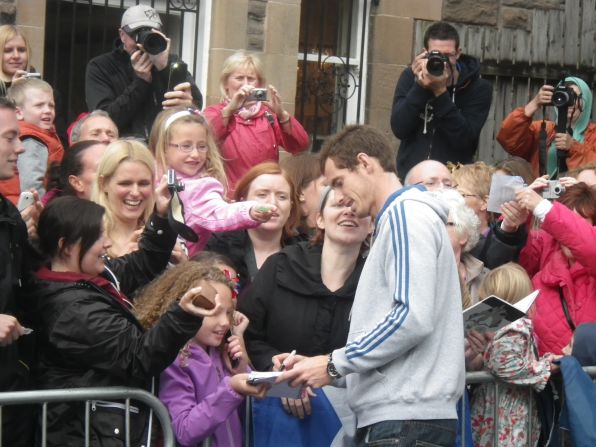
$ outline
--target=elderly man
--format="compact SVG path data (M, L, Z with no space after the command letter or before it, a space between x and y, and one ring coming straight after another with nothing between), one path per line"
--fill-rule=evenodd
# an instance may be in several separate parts
M100 110L95 110L77 120L70 133L70 145L79 141L92 140L99 141L104 144L108 144L119 138L119 131L116 125L107 112Z
M130 136L147 141L155 116L165 107L188 106L202 108L202 97L191 76L187 72L186 81L173 87L168 91L169 66L178 59L169 53L170 42L162 32L162 23L158 13L152 8L146 5L137 5L129 8L123 14L119 31L120 43L112 52L101 55L88 62L86 73L86 100L89 110L102 109L108 113L120 131L121 136ZM155 40L165 43L164 49L156 54L149 54L147 40L144 45L137 42L140 33L152 33ZM155 51L161 50L157 45Z

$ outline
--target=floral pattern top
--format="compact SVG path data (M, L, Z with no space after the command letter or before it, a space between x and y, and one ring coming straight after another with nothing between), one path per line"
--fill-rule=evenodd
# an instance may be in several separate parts
M537 445L540 432L540 425L533 390L539 391L543 390L550 376L549 353L539 359L533 333L532 322L526 318L522 318L499 330L484 352L484 368L497 378L499 395L499 399L496 403L498 410L498 447L533 447ZM495 447L495 391L493 384L482 384L474 390L471 403L471 413L474 447ZM531 417L531 439L528 439L528 424ZM530 415L530 400L532 402Z

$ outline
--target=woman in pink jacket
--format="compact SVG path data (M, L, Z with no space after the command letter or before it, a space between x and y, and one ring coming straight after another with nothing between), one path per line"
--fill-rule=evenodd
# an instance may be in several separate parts
M540 356L546 353L563 354L562 349L569 344L575 327L582 323L596 321L596 229L593 225L596 220L596 189L581 182L568 188L555 203L545 200L530 187L517 192L517 199L522 208L532 212L541 223L540 230L531 232L526 245L520 255L519 262L530 274L534 287L541 290L536 302L536 313L533 319L534 328Z
M207 107L204 112L216 135L225 165L229 186L229 197L233 196L236 183L251 167L266 161L278 161L280 147L293 154L299 153L307 149L309 142L308 135L300 123L285 110L277 90L271 84L266 89L266 81L260 60L255 56L240 51L226 59L220 79L220 87L223 99L221 103Z

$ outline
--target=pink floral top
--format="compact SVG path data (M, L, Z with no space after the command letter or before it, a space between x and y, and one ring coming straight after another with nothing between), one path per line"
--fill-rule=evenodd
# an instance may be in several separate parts
M544 388L550 376L550 363L546 356L538 358L536 345L533 335L532 322L526 318L521 318L498 331L486 350L484 356L484 368L497 378L499 390L498 413L498 447L533 447L537 445L540 432L540 427L533 390L540 391ZM494 412L495 404L495 392L493 384L482 384L476 388L472 396L471 413L474 447L495 447L494 442L495 418ZM528 422L530 417L532 422L531 440L528 439ZM532 401L532 412L530 416L530 398Z

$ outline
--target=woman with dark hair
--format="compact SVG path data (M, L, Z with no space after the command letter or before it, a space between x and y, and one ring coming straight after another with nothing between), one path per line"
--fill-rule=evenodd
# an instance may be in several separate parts
M269 257L239 302L239 310L247 316L250 322L245 335L247 350L255 368L259 370L272 370L272 356L294 350L300 355L311 356L324 354L344 345L347 339L350 321L350 312L364 260L361 254L372 228L370 217L358 218L349 207L341 204L335 197L333 190L327 188L324 192L316 217L317 231L312 242L302 242L288 247ZM314 394L302 394L301 399L283 399L282 404L286 411L301 419L311 414L311 398ZM296 422L286 421L300 431L302 425ZM276 433L280 428L270 427L271 433ZM294 438L292 446L301 444ZM336 433L328 433L332 440Z
M270 220L253 229L216 233L212 235L205 248L207 250L221 253L229 257L239 276L241 290L250 283L267 258L280 250L285 246L297 242L297 233L296 229L300 219L300 211L295 187L287 173L277 163L267 162L255 166L246 173L237 183L234 197L236 201L252 200L266 204L272 204L276 206L277 212L273 214Z
M160 374L175 358L179 350L198 330L204 317L213 314L220 306L217 298L215 309L208 311L192 304L201 289L192 288L173 304L152 329L145 331L132 312L132 306L126 295L153 279L167 264L176 236L169 228L165 216L168 201L165 181L158 188L157 212L149 219L138 251L114 260L107 260L105 255L111 244L103 228L104 208L92 202L71 196L56 198L43 210L39 222L39 242L41 251L49 263L37 272L37 285L32 293L30 314L38 343L38 362L35 371L37 385L42 389L100 386L127 386L151 389L152 376ZM85 413L83 403L51 405L48 410L47 441L51 446L84 445ZM125 428L125 405L121 402L96 402L92 403L89 423L91 445L120 446L124 444ZM147 422L147 411L141 407L130 412L130 432L132 446L145 443L150 432Z
M568 188L555 203L545 200L530 187L517 192L517 199L521 207L533 213L537 220L541 222L540 230L531 232L526 245L520 255L519 262L529 273L535 289L540 289L540 294L536 301L536 311L533 321L540 356L547 352L561 354L564 347L569 344L575 327L586 322L596 321L596 229L594 225L596 218L596 189L581 182Z
M307 236L316 230L316 215L319 209L321 193L323 189L324 177L322 174L319 157L315 154L309 153L304 153L291 157L285 157L280 162L281 168L287 172L295 185L302 213L301 221L298 230L300 234Z
M93 185L96 179L99 162L102 156L105 151L106 145L98 141L90 140L76 142L67 149L60 165L50 176L50 181L47 192L41 201L45 204L55 198L64 195L70 195L89 200L91 196Z

